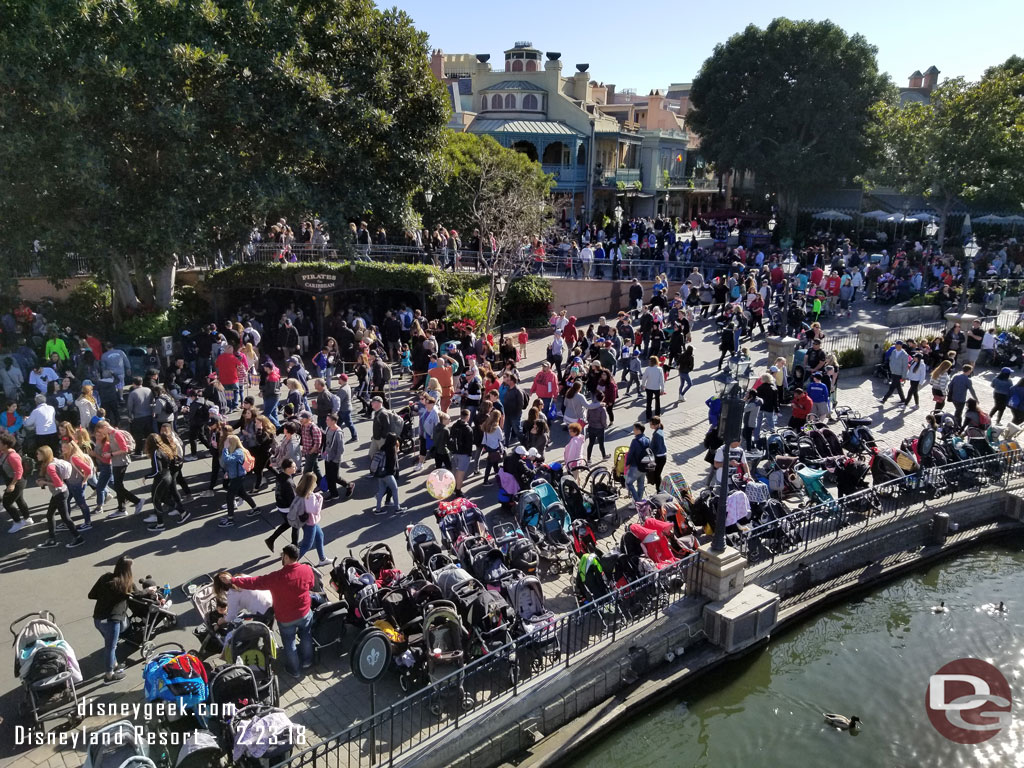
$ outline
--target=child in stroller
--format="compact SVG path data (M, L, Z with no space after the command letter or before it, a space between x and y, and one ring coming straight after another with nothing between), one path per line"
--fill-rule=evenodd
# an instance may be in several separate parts
M172 605L169 595L169 587L161 589L151 575L140 580L140 588L127 598L128 618L128 627L123 636L125 640L139 647L144 658L152 647L153 637L162 629L174 627L177 621L176 615L169 610Z
M30 716L36 726L47 720L67 718L72 727L79 723L77 686L83 679L74 650L66 641L51 612L45 610L21 616L10 624L10 630L14 638L14 674L19 679L24 690L23 710Z

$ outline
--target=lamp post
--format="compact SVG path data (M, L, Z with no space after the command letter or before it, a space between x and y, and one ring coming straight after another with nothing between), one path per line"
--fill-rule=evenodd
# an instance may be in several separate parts
M973 235L971 235L970 240L963 246L964 256L961 269L962 271L962 280L963 284L960 298L959 311L961 315L965 313L967 309L969 289L968 279L969 275L969 270L973 263L973 261L980 249Z
M749 382L751 364L749 358L733 358L727 366L726 373L715 381L722 404L719 420L719 435L723 442L723 456L714 534L711 551L719 554L725 551L725 536L729 482L729 474L732 441L740 439L743 409L744 405L743 398Z

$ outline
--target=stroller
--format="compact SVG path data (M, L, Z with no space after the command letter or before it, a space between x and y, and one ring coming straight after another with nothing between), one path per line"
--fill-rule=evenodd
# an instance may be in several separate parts
M279 698L279 684L273 668L273 662L276 658L277 652L275 639L272 631L263 623L256 621L243 622L228 635L225 651L225 660L230 664L236 662L246 665L253 671L258 689L258 699L276 707Z
M824 470L797 464L795 468L795 474L806 495L809 505L831 504L835 502L825 486L823 478L828 473Z
M677 558L672 554L668 539L663 534L665 529L660 525L655 525L662 522L652 518L642 524L635 523L629 526L629 531L640 543L644 555L654 563L655 567L659 570L677 562ZM672 524L662 523L670 529Z
M602 514L593 497L586 493L571 474L567 474L560 477L558 490L570 520L576 521L580 520L584 521L594 528L599 536L604 536L612 532L618 524L617 512L615 508Z
M84 766L86 768L156 768L156 764L149 756L145 737L130 720L121 720L105 726L90 734Z
M434 533L428 526L421 524L407 526L405 532L406 546L417 572L422 576L428 578L431 573L435 569L431 567L431 561L434 557L442 554L443 550Z
M497 590L509 571L505 561L505 557L500 548L483 541L483 546L470 550L466 548L467 554L463 560L465 566L468 558L468 570L489 589ZM466 539L464 544L472 540ZM478 538L476 542L482 542Z
M414 449L416 442L414 438L413 415L412 409L409 405L397 410L396 414L401 418L402 422L401 430L398 436L399 450L402 453L408 453Z
M76 687L83 679L74 650L66 641L51 612L44 610L25 615L10 623L10 630L14 640L14 674L19 680L24 691L24 699L21 706L22 712L31 717L33 725L39 725L48 720L67 718L69 726L75 727L82 719L78 711L78 693Z
M155 647L150 656L146 657L143 670L144 692L145 701L174 703L174 707L168 710L178 716L191 713L203 728L207 725L203 709L209 695L207 666L196 656L185 652L183 647L176 643L165 643Z
M157 601L133 594L127 597L128 621L125 639L140 648L142 657L146 657L153 646L153 638L162 629L176 626L177 616L168 609L168 604L160 605Z
M516 520L535 544L541 560L546 561L549 571L556 572L564 568L568 569L572 567L570 556L571 550L571 542L568 534L569 520L564 508L559 501L545 505L542 496L538 489L543 490L545 486L553 493L553 488L545 483L520 493L517 500Z
M255 669L238 662L219 666L211 672L209 679L210 702L225 712L228 707L240 708L255 703L272 703L264 700L257 681Z
M594 467L588 473L584 480L583 485L590 497L600 517L615 516L615 524L618 525L618 503L619 491L611 472L603 467Z
M848 457L839 461L835 474L839 498L852 507L853 511L864 514L871 514L880 510L880 504L874 494L862 494L870 485L865 479L870 469L869 464L859 457Z
M229 726L231 759L233 765L248 768L269 768L287 760L291 755L295 744L304 744L304 730L292 723L283 710L266 704L254 703L236 710L231 717Z
M212 655L218 654L224 649L224 644L221 631L209 621L216 599L212 579L203 584L198 584L198 579L191 584L190 597L194 607L203 622L202 626L193 629L193 633L200 643L197 653L201 658L206 658ZM153 647L151 643L147 652L142 654L144 658L152 654Z
M673 554L680 557L696 551L699 547L699 542L695 531L682 505L667 493L659 493L636 504L640 523L646 526L652 521L669 523L669 529L658 526L659 530L666 530L666 536Z
M425 605L422 623L422 633L411 642L409 650L411 665L404 670L401 681L403 690L410 690L421 685L435 684L462 670L466 662L466 642L469 636L453 603L446 600L438 600ZM460 706L468 712L474 705L474 699L464 691L462 675L458 674L454 685L458 693ZM443 712L439 695L430 702L429 709L436 717Z
M495 544L502 551L506 562L510 568L531 576L537 573L540 557L536 547L533 542L519 527L516 523L501 523L494 527Z
M554 613L546 609L541 582L535 577L512 571L502 583L502 593L514 612L516 624L514 633L519 639L519 648L527 651L532 667L543 666L541 660L544 655L552 656L557 659L559 654L559 646Z
M464 536L478 536L487 539L491 538L482 512L476 504L462 496L453 500L439 502L435 517L441 533L441 540L445 548L453 555L457 556L459 543Z
M204 729L198 729L184 734L175 764L175 768L220 768L223 761L223 750L217 737L212 731Z
M512 632L516 620L511 608L499 592L488 590L477 580L471 579L456 586L452 592L453 601L457 607L471 638L470 653L473 658L482 656L504 647L512 642Z
M392 551L389 545L385 543L376 543L368 546L361 552L361 558L365 571L373 575L378 584L383 587L393 586L401 581L403 574L397 567Z

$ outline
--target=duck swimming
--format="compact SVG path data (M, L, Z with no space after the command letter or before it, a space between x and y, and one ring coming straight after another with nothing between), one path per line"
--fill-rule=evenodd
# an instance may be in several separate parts
M841 730L848 730L852 731L858 729L861 723L860 717L856 716L847 717L842 715L831 713L823 713L824 718L826 723L835 728Z
M932 612L936 614L947 613L949 609L945 605L944 601L941 601L939 605L931 608Z

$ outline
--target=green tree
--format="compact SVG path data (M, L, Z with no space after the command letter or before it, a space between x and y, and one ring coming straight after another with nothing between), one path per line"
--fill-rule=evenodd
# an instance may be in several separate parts
M754 172L758 183L777 193L782 212L793 229L801 196L812 189L851 178L863 169L868 147L866 136L871 106L892 87L877 68L875 48L859 35L849 36L832 22L796 21L778 17L764 29L752 25L716 47L695 78L691 92L692 109L687 124L701 136L701 155L719 168Z
M959 78L945 81L933 91L928 104L911 103L901 106L895 98L879 102L874 109L877 119L871 132L879 148L879 161L865 176L869 183L895 187L904 193L921 195L929 199L940 217L939 242L944 242L947 215L957 200L995 199L1021 200L1024 196L1024 76L991 70L980 82L972 83Z
M553 178L544 173L540 165L522 153L503 147L490 136L448 132L431 184L434 197L427 209L427 224L439 223L462 231L464 244L470 244L474 230L480 234L479 256L486 264L491 278L485 324L489 326L499 307L503 284L528 271L531 259L523 246L529 237L542 235L549 212L548 197Z
M429 72L426 37L403 11L377 9L370 0L159 0L0 0L0 220L8 232L23 232L43 242L47 274L59 279L66 251L86 256L111 283L121 308L171 305L174 255L231 248L272 216L317 216L329 222L340 239L347 219L366 217L390 227L400 222L441 140L448 109L441 86Z

